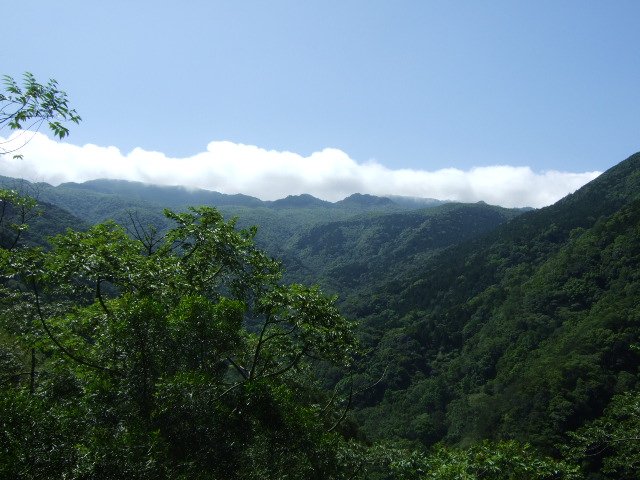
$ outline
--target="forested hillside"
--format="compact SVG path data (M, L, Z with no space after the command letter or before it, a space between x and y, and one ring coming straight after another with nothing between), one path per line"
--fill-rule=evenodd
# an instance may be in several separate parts
M431 255L446 247L492 229L499 224L522 213L522 209L505 209L480 203L474 205L450 203L435 200L399 197L389 198L355 194L335 203L324 201L308 195L291 196L275 201L264 201L244 195L227 195L212 191L150 185L144 183L113 180L97 180L80 183L65 183L56 187L43 183L34 183L0 176L0 186L28 193L42 203L52 204L78 217L81 224L89 225L108 220L116 221L135 234L135 226L146 230L152 225L160 234L172 225L162 213L166 207L180 212L193 205L212 205L228 218L237 217L238 226L244 228L258 225L257 244L284 263L288 281L318 282L331 291L351 290L370 283L390 269L401 270L423 257ZM63 222L58 225L73 226Z
M635 478L640 455L635 439L640 433L638 378L640 350L640 156L636 154L555 205L536 211L505 209L484 204L447 204L413 208L390 199L356 195L334 205L305 195L266 204L250 197L195 192L240 220L226 223L213 207L185 211L190 192L121 182L101 181L55 187L37 184L41 215L27 198L4 189L2 316L0 359L4 370L0 408L4 413L4 473L33 474L27 444L38 444L39 467L78 478L110 478L98 472L146 478L196 475L198 471L220 478ZM254 239L288 267L282 281L280 268L252 244ZM336 305L317 290L289 282L316 283L339 296ZM113 217L126 226L92 224ZM161 198L178 211L162 215ZM257 223L259 233L238 227Z
M382 375L384 379L358 401L356 417L371 438L405 437L428 445L440 441L468 446L483 439L514 439L530 442L555 455L568 440L567 433L600 416L610 401L619 402L617 395L635 391L638 380L640 325L640 154L636 154L553 206L524 214L486 235L454 247L405 271L401 278L382 279L370 288L377 293L376 302L364 296L347 312L360 320L368 342L374 349L363 375L367 382ZM618 454L616 441L611 440L590 459L591 465ZM630 466L621 461L612 478L632 478Z
M85 229L89 225L66 210L55 205L44 202L39 202L34 198L27 195L21 195L17 190L22 190L19 186L18 189L0 189L0 247L5 248L13 247L19 244L36 245L43 247L48 246L48 239L53 236L64 232L69 228Z
M420 264L446 248L487 232L523 212L519 210L490 206L482 203L474 204L449 203L444 205L407 212L360 215L344 220L317 224L298 233L282 254L290 276L297 279L310 278L321 282L328 288L347 296L371 293L370 287L383 279L389 279L399 275L412 265Z
M313 225L352 218L361 215L414 211L419 209L433 207L446 203L437 200L396 197L393 201L387 198L356 194L334 203L323 201L309 195L290 196L276 201L264 201L245 195L229 195L211 191L178 187L149 185L144 183L114 180L95 180L82 183L64 183L55 187L45 183L33 183L23 180L0 176L0 187L27 194L41 202L52 204L69 212L89 225L108 220L112 220L129 227L134 222L146 227L152 224L160 233L171 226L163 214L165 208L182 211L191 206L200 205L214 206L227 217L238 217L238 225L245 228L255 225L260 226L256 240L258 244L279 258L286 256L285 252L294 238Z

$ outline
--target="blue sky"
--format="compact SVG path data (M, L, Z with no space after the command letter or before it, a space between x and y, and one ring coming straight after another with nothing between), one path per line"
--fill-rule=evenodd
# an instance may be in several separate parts
M489 1L225 1L164 1L54 2L33 0L3 9L2 73L18 76L27 69L43 80L53 76L67 92L84 121L73 129L69 142L76 145L116 146L124 157L136 149L159 152L172 159L189 158L210 150L211 141L255 146L266 151L292 152L307 160L315 152L333 149L343 152L357 165L375 164L391 171L435 172L444 169L470 170L498 165L527 168L535 175L551 170L575 173L603 171L640 149L640 29L640 3L635 1Z

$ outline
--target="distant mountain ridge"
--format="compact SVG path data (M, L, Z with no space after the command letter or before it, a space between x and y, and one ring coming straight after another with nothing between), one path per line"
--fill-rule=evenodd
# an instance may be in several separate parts
M216 206L227 218L237 216L239 227L258 226L257 243L273 256L284 261L288 280L320 282L332 291L339 291L345 286L365 282L373 275L382 275L385 269L398 270L407 262L414 263L419 256L430 255L446 247L487 231L519 214L520 210L495 207L481 203L469 204L446 202L433 199L396 196L392 198L356 193L336 202L325 201L308 194L292 195L273 201L265 201L245 195L229 195L211 191L173 186L161 186L121 180L99 179L81 183L64 183L56 187L43 183L22 185L37 192L39 199L67 210L89 225L111 219L125 226L134 220L144 225L152 224L161 229L168 225L162 212L164 208L183 210L189 206L202 205ZM17 180L0 176L0 184L9 185Z
M308 194L296 195L273 201L264 201L254 197L240 194L231 195L200 189L190 189L178 186L160 186L122 180L99 179L80 183L68 182L55 187L45 183L33 183L0 176L0 185L12 189L17 183L29 193L33 192L39 201L55 205L71 213L85 223L90 224L111 220L126 226L134 219L144 225L153 225L161 230L168 225L162 209L183 210L190 206L207 205L216 207L227 217L238 217L238 227L258 226L257 243L273 256L284 259L290 275L306 275L303 261L296 251L295 242L310 229L335 222L363 217L356 221L361 225L366 224L368 217L390 214L400 215L397 219L389 219L391 225L405 215L415 211L420 219L425 215L421 210L439 207L447 203L438 200L397 197L391 198L355 193L338 202L325 201ZM315 280L323 276L318 271Z
M397 203L387 197L379 197L367 194L355 193L335 203L346 205L372 206L376 206L387 205Z
M168 208L172 208L177 205L197 205L204 204L227 205L255 207L264 204L261 200L251 196L240 194L225 194L213 191L201 189L192 189L181 186L163 186L134 181L105 179L98 179L80 183L70 182L61 184L56 188L77 189L106 194L124 195L144 201L163 204Z
M303 194L299 195L290 195L284 198L273 201L266 201L262 204L272 207L281 208L294 207L292 208L301 207L305 208L314 207L327 207L333 205L331 202L319 199L309 194Z
M317 198L309 194L292 195L276 200L262 200L256 197L243 194L226 194L210 190L180 186L164 186L135 181L104 179L97 179L79 183L73 182L63 183L54 188L87 190L98 193L123 195L146 201L171 205L192 205L207 204L219 206L236 206L257 207L262 206L287 207L340 206L344 205L368 207L376 207L384 205L396 205L406 209L421 208L449 202L430 198L406 197L396 195L383 197L367 194L355 193L336 202L331 202ZM0 177L1 182L9 177Z

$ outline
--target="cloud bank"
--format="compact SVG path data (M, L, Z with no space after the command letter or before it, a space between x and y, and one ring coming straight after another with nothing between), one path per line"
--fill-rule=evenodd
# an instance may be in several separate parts
M162 153L136 148L125 155L114 146L105 147L89 144L81 146L52 140L42 133L26 134L30 141L20 149L21 159L15 159L10 155L0 156L0 174L53 184L72 181L77 182L100 178L121 179L164 185L180 185L231 194L242 193L267 200L305 193L334 202L356 192L377 195L397 195L434 198L467 202L483 201L508 207L541 207L551 204L597 177L601 172L574 173L557 171L533 172L531 168L502 165L480 167L464 170L449 168L432 171L408 169L391 169L373 161L358 163L341 150L328 148L305 157L295 153L267 150L254 146L216 140L208 144L206 151L184 158L171 158ZM7 139L0 138L0 142L24 139L15 133Z

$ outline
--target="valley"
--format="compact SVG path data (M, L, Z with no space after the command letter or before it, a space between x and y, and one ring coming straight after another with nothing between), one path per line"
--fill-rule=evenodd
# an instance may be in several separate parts
M48 248L46 239L67 229L86 230L96 223L113 220L125 227L124 233L142 240L140 232L164 235L178 217L163 215L164 208L184 213L191 204L217 208L226 219L238 217L232 228L257 227L256 244L284 265L283 283L318 284L329 295L336 295L339 312L352 321L361 347L347 367L311 361L323 390L337 392L346 404L343 435L371 445L394 442L408 449L451 448L473 449L489 440L497 451L510 445L532 445L540 455L572 463L590 478L632 478L640 455L636 444L623 444L599 431L607 418L617 415L628 429L618 435L634 436L640 432L637 411L640 347L640 154L634 155L554 205L541 209L507 209L488 205L355 195L335 204L304 195L266 203L252 197L108 180L63 185L31 184L3 177L0 186L36 196L43 214L33 218L22 242ZM11 350L11 328L5 326L5 358ZM113 301L123 287L111 279ZM525 478L579 478L567 476Z

